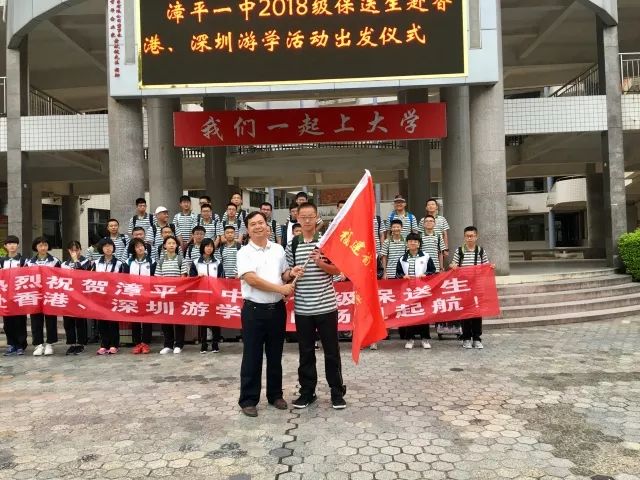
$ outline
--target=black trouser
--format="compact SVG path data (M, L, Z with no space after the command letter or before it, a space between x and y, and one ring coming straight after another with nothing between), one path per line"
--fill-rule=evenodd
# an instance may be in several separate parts
M205 326L199 326L199 334L201 346L202 348L206 348L208 344L207 337L207 329L211 328L212 332L212 344L218 343L221 335L221 328L218 326L213 326L209 327Z
M141 343L150 344L152 339L152 323L131 323L132 339L133 345L137 345Z
M239 404L241 407L254 406L258 404L260 398L262 371L263 354L266 353L266 390L267 400L271 403L278 399L282 398L282 356L286 323L286 311L284 301L271 304L261 304L245 301L241 313L243 349L243 354L241 366L241 380Z
M12 346L23 350L27 348L27 336L26 315L21 315L17 316L8 316L4 317L4 329L8 346Z
M114 347L119 348L120 342L119 326L119 322L102 320L98 320L98 327L101 339L101 348L109 348Z
M46 343L52 344L58 342L57 325L57 316L53 315L46 315L39 313L41 314L31 314L31 321L32 343L35 346L40 345L44 343L44 328L46 324L47 339Z
M481 341L482 329L482 318L479 317L475 318L471 318L462 320L462 340L470 340L473 338L474 341Z
M84 318L80 318L64 316L63 319L63 323L66 335L66 345L87 345L88 341L87 326L87 320Z
M184 346L185 332L186 328L185 325L162 324L162 330L164 338L164 348L173 348L177 347L182 349Z
M299 349L299 367L298 372L301 395L314 395L317 382L315 347L316 331L322 344L325 362L325 375L331 390L332 397L342 397L344 393L343 381L341 370L341 361L338 336L338 311L333 311L328 313L308 316L296 314L295 318Z
M425 324L423 325L417 325L405 327L399 327L399 333L402 338L408 340L414 339L417 335L422 339L431 339L430 332L429 324Z

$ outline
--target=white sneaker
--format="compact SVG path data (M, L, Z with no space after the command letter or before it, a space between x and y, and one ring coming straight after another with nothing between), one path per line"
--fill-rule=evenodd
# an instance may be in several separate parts
M162 355L164 355L169 353L173 350L172 349L168 347L163 347L165 348L161 349L159 353Z
M180 354L182 352L182 348L178 347L176 347L173 349L173 353L176 354Z
M54 352L51 344L45 344L44 353L45 356L48 356L53 355Z
M369 348L371 350L378 350L378 344L376 343L372 343Z
M414 340L412 339L413 340L408 340L405 345L405 349L412 349L414 346Z
M423 339L422 341L422 345L423 349L431 349L431 346L429 340Z
M481 341L473 341L473 345L472 343L473 348L478 349L483 349L483 345Z
M44 354L45 348L44 344L37 345L33 353L33 356L41 356Z
M467 349L471 349L472 347L472 341L470 340L463 340L462 345L463 348Z

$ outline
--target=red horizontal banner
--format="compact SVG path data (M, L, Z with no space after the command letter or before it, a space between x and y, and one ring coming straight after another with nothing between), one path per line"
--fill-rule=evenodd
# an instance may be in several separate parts
M0 315L4 316L36 313L128 322L204 325L239 329L242 303L239 280L207 277L173 278L134 276L125 274L101 273L45 267L0 270ZM467 267L419 279L385 280L378 282L379 294L382 311L389 328L418 324L450 321L473 317L494 316L500 313L494 274L490 266ZM350 282L336 283L340 330L350 330L356 295ZM286 330L295 331L293 302L289 300L287 307L289 320Z
M442 103L417 103L413 104L401 104L300 109L246 110L195 112L174 112L174 142L176 147L193 147L340 142L366 141L413 140L446 137L446 105Z

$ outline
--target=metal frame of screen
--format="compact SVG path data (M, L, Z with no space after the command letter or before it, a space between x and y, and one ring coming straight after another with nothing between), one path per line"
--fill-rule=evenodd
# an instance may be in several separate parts
M241 87L283 85L309 85L325 83L337 83L396 80L400 81L442 78L458 78L468 76L468 51L469 47L468 30L468 0L462 0L462 11L463 59L464 71L460 73L448 74L421 75L407 76L368 77L342 78L331 78L307 80L273 81L209 83L175 84L142 84L142 35L140 5L140 0L135 0L135 14L138 72L138 88L143 89L164 89L187 88L226 87Z

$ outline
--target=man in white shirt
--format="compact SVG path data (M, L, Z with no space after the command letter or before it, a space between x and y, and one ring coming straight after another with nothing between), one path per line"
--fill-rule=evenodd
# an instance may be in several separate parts
M276 408L282 410L287 409L287 403L282 397L282 355L286 325L286 311L284 299L293 293L294 287L289 282L302 272L299 267L289 269L282 246L269 241L269 228L264 213L254 212L246 216L246 224L250 239L249 243L239 250L237 256L238 275L241 279L241 289L244 302L241 314L243 347L243 355L241 367L241 382L239 404L244 414L250 417L256 417L261 388L263 350L266 354L267 364L266 370L267 384L266 391L268 402Z

